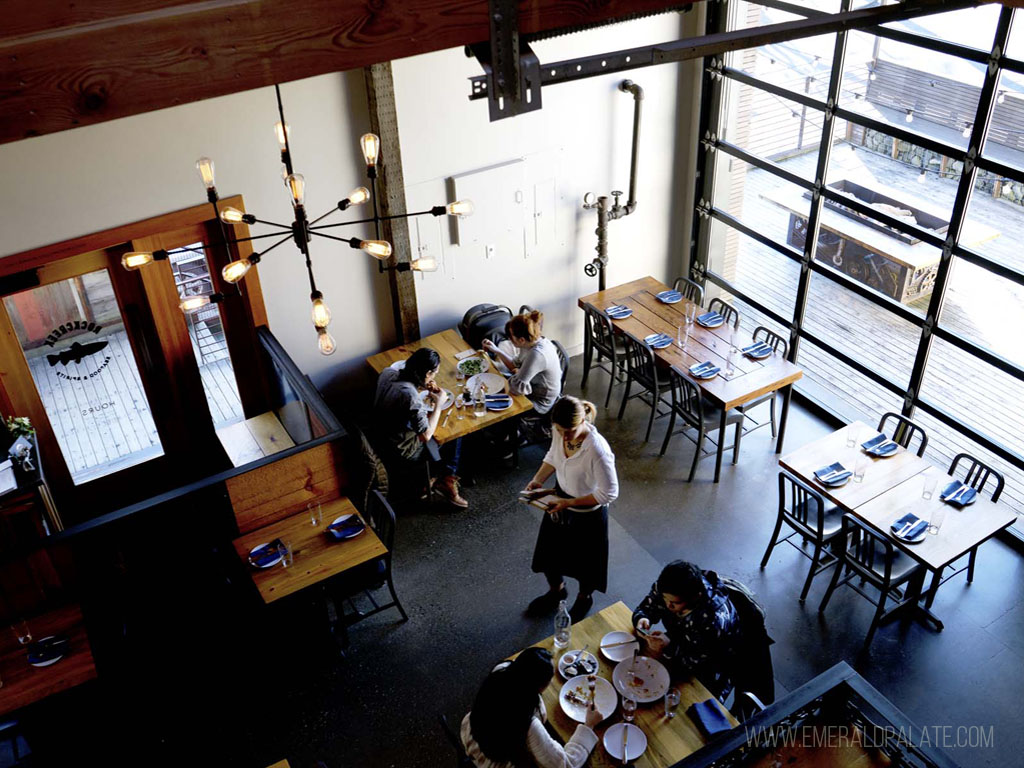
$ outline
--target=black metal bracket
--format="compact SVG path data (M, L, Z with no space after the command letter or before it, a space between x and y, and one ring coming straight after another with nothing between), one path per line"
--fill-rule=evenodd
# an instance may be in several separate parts
M518 3L514 0L489 0L490 40L488 44L477 44L468 47L467 53L475 56L484 71L483 76L472 79L473 98L488 98L490 122L541 109L541 81L539 60L528 44L520 40L518 26Z

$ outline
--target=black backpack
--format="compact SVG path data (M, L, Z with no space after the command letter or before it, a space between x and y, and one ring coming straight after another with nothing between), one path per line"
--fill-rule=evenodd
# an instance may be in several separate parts
M458 326L458 330L465 341L474 349L479 349L484 339L488 339L496 344L506 338L505 331L505 325L513 316L513 312L506 306L483 303L473 306L465 314Z

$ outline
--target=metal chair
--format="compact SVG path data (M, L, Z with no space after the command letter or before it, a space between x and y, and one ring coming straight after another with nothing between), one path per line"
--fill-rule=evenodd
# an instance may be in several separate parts
M569 365L569 357L563 345L558 341L554 339L550 339L555 348L559 359L561 370L561 390L564 392Z
M685 298L699 306L703 306L704 296L704 291L703 287L694 281L682 276L675 279L673 286L673 290L680 291Z
M715 451L704 453L702 447L708 433L720 429L721 410L704 400L698 387L692 381L670 368L671 417L659 455L665 455L675 426L677 416L684 421L683 433L690 428L697 430L696 438L686 435L695 443L696 449L688 479L688 483L693 481L698 462L703 458L713 455ZM727 415L726 426L736 425L733 449L733 463L736 463L742 434L743 415L734 410L730 410ZM718 435L718 441L724 439L724 435Z
M923 457L928 440L925 430L906 417L894 412L887 412L880 419L877 430L884 434L888 421L894 421L895 425L891 438L895 442L906 449L910 450L910 444L915 435L919 436L920 442L917 451L918 457Z
M823 613L837 586L846 584L863 597L876 604L876 610L862 649L867 650L880 623L895 611L918 599L918 590L908 589L902 599L893 597L897 601L887 612L886 605L891 595L902 585L922 573L923 567L908 556L898 551L888 537L875 531L850 515L844 515L838 541L840 545L839 561L819 608L819 613ZM862 589L863 582L868 582L880 592L877 601Z
M664 393L672 388L666 369L659 368L652 348L646 344L624 334L627 374L626 387L623 394L618 416L619 420L623 418L628 401L632 398L639 397L650 406L651 412L644 441L649 440L659 403L670 405L664 398ZM640 391L630 394L634 381L641 387ZM650 401L644 400L644 395L650 395Z
M466 754L464 745L456 732L451 727L446 716L442 714L439 719L442 729L447 739L451 744L456 753L456 768L474 768L474 764L471 758Z
M770 424L773 439L777 435L776 412L776 392L773 391L736 408L754 425L746 429L748 433L765 425ZM788 342L780 335L763 326L758 326L753 332L753 342L763 341L771 346L774 352L779 353L781 348L781 356L785 358L788 354ZM758 422L749 415L750 410L766 402L770 403L770 422Z
M595 352L598 360L593 365L608 372L610 376L609 386L604 407L609 407L612 390L617 378L623 371L624 367L620 359L624 352L623 342L616 334L610 318L602 312L588 306L584 308L585 320L583 374L580 387L585 389ZM602 358L607 358L610 362L610 368L602 363Z
M947 474L955 477L962 461L967 467L962 481L976 490L979 494L983 493L990 478L996 482L990 498L994 503L1000 498L1005 482L1003 475L967 453L959 453L952 461ZM939 586L962 572L967 571L967 584L973 583L978 546L976 546L967 553L967 564L956 568L956 561L934 572L926 602L926 607L931 607ZM942 574L946 567L955 569L943 579Z
M716 297L711 299L708 305L708 311L717 311L723 316L726 325L735 325L739 320L739 313L735 308L720 297Z
M833 506L827 505L823 497L816 490L784 472L778 474L779 486L778 516L773 533L760 565L762 570L766 567L775 545L786 541L805 557L811 559L811 565L799 598L801 602L805 601L814 577L836 564L838 558L826 549L842 529L842 514ZM791 540L794 535L799 535L804 544L813 544L814 549L811 555ZM784 523L794 530L780 541L779 535Z

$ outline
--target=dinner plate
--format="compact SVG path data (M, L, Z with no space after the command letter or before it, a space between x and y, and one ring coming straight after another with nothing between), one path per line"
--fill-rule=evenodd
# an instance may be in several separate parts
M940 495L940 499L955 506L963 507L972 504L976 501L978 495L976 489L971 488L963 493L956 499L949 501L948 497L959 490L964 484L959 481L954 480L945 487Z
M589 705L588 675L578 675L567 680L563 685L559 694L559 702L564 713L573 720L580 723L585 723L586 716ZM618 696L610 681L597 676L594 693L596 708L605 719L614 712L618 703Z
M705 367L701 369L696 366L692 366L689 370L691 376L700 380L709 380L718 375L721 371L720 367L712 365L709 367ZM696 368L698 372L694 372Z
M619 693L635 700L639 703L650 703L663 697L670 684L670 676L665 666L655 659L643 655L620 662L613 671L612 681Z
M615 306L617 307L605 309L605 312L610 318L615 320L628 318L633 314L633 310L631 308L620 305Z
M468 376L474 376L479 374L472 374L466 369L471 361L478 361L482 364L479 373L483 373L489 370L490 366L490 360L485 356L475 355L459 361L456 365L457 369Z
M670 304L678 303L682 300L682 296L679 292L671 291L664 291L656 294L656 298L663 303Z
M272 559L262 564L257 564L252 558L254 553L261 549L270 546L269 541L258 545L250 550L249 555L249 563L254 567L260 569L265 569L273 567L282 561L282 556L279 551Z
M36 667L47 667L58 662L66 656L62 653L50 659L35 662L29 661L30 665ZM56 636L48 636L41 638L37 643L41 645L48 641L56 639Z
M762 342L763 343L753 344L743 348L743 353L753 359L764 359L772 355L773 350L770 346Z
M506 410L512 406L512 400L503 400L501 401L486 401L486 410L491 411L498 412Z
M894 537L901 542L909 544L914 544L922 542L926 538L927 532L927 525L918 535L912 538L897 536L894 533Z
M829 487L839 487L846 484L852 476L852 472L843 466L838 461L834 463L815 471L814 474L815 480L822 485ZM825 477L836 472L840 472L839 476L835 479L824 481L820 478Z
M651 334L644 338L643 342L653 349L662 349L672 345L672 338L665 334Z
M897 453L898 445L884 435L880 434L861 444L861 446L868 454L884 458L893 456ZM880 450L880 446L886 446L884 449Z
M613 662L619 662L625 659L632 657L634 649L639 647L639 641L630 633L622 631L614 631L606 634L601 640L601 653L608 659ZM604 647L610 645L635 639L637 642L624 645L618 645L612 648Z
M449 389L442 389L443 396L440 407L442 411L446 410L454 404L454 395ZM420 400L425 403L429 392L425 390L419 393ZM432 412L433 408L428 405L427 408L427 412Z
M626 762L637 760L645 751L647 747L647 738L641 728L631 723L616 723L608 728L605 732L603 742L606 750L612 758L618 761L623 761L622 749L623 741L623 729L628 728L626 747Z
M696 322L703 327L711 329L719 327L723 325L725 321L724 317L717 313L713 313L709 312L696 318ZM716 317L707 317L712 314L717 315Z
M491 373L481 373L468 378L465 385L466 391L476 392L478 386L483 386L485 390L485 394L490 394L507 393L508 387L506 379L499 374Z
M361 527L349 529L341 532L332 529L333 526L344 523L352 518L359 518L355 515L351 513L340 516L331 522L326 529L327 534L338 540L344 540L353 538L363 533L367 527L363 523Z
M596 673L599 667L598 659L591 652L587 651L583 652L579 659L570 665L566 663L566 657L574 657L579 653L579 649L575 650L570 650L563 654L559 660L558 665L559 672L564 679L568 679L575 676ZM570 674L571 669L577 669L576 674Z

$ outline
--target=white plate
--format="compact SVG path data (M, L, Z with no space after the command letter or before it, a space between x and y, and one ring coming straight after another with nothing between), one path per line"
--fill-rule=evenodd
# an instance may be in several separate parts
M59 661L65 657L65 654L60 654L52 659L39 662L29 662L31 666L38 667L47 667ZM54 639L57 636L48 636L40 639L38 642L42 643L48 640Z
M639 727L631 723L616 723L607 729L604 736L604 745L607 752L617 761L622 761L623 728L629 728L626 749L627 753L626 762L636 760L645 752L647 745L647 737Z
M605 635L601 640L601 653L608 659L613 662L619 662L632 657L634 649L639 647L639 641L626 645L622 645L612 648L604 648L608 645L635 639L633 635L627 632L621 631L614 631Z
M485 394L490 394L507 393L507 381L501 375L492 373L481 373L467 379L465 386L466 390L470 392L475 392L477 387L481 385L485 388Z
M670 684L670 677L666 668L658 661L652 658L644 656L639 656L634 659L630 659L620 662L613 671L612 678L615 687L620 693L633 699L640 703L650 703L663 697ZM635 664L635 678L631 673Z
M714 329L722 326L725 322L724 317L716 321L710 321L706 323L699 320L700 319L696 320L697 324L705 328Z
M656 294L656 298L662 303L669 304L679 303L682 299L681 294L676 294L670 291L668 292L663 292ZM669 298L662 298L667 293Z
M589 702L588 676L580 675L569 679L563 685L559 694L559 701L562 709L568 717L577 722L584 723L589 704L583 704L567 698L568 692L574 692L584 700ZM596 707L604 719L614 713L618 703L618 697L612 684L603 678L597 677L594 691Z
M345 536L339 536L333 532L328 530L327 533L337 540L345 540L353 538L363 533L366 529L365 526L356 533ZM338 517L331 522L328 527L341 523L355 516L354 514L350 513Z
M454 395L450 390L442 389L443 398L440 406L442 411L446 410L454 404ZM419 393L420 400L425 402L427 398L428 392L425 390ZM433 409L428 406L427 411L431 413Z
M502 402L498 401L499 402L486 402L486 409L489 411L498 412L506 410L512 406L512 401L506 401Z
M279 552L275 558L263 565L257 565L251 558L252 553L261 548L267 546L270 542L262 543L254 547L250 551L250 557L249 561L250 565L259 569L265 569L270 568L278 564L282 561L282 556Z
M481 373L488 371L490 367L489 359L485 356L475 355L474 356L468 357L458 362L456 367L465 373L463 366L466 363L471 360L476 360L481 362Z
M571 656L575 658L575 655L579 652L579 648L575 650L570 650L563 654L559 660L558 665L558 671L565 680L571 677L566 672L567 665L565 661L567 657ZM593 669L593 673L597 673L599 666L598 660L591 652L587 651L582 654L582 659L588 666L592 665Z

